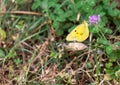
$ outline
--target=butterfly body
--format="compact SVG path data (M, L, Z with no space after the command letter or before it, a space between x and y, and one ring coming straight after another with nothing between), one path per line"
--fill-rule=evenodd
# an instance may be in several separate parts
M79 25L74 29L70 32L71 33L67 35L66 40L69 41L76 41L80 42L84 41L88 38L89 34L89 32L88 25L86 21L83 21L82 24Z

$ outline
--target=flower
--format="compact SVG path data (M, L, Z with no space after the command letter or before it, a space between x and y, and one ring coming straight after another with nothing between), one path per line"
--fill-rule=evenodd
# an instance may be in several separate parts
M92 24L98 24L98 23L100 20L100 15L91 15L93 16L89 16L89 23Z

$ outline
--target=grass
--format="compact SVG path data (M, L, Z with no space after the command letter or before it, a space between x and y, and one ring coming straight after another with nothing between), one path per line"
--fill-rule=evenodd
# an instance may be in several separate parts
M70 26L74 26L80 22L70 21L75 17L68 19L64 16L60 14L62 19L59 18L58 21L54 19L56 17L51 14L52 12L49 13L47 9L41 11L37 8L34 12L31 8L35 2L23 0L21 1L17 0L15 1L9 1L1 0L0 17L0 29L1 27L0 34L0 85L120 85L120 56L119 58L120 51L119 46L120 48L119 25L118 27L110 21L108 21L108 26L112 29L105 29L108 31L106 31L101 27L104 23L97 27L99 28L94 30L90 30L90 35L87 40L83 42L87 47L86 49L78 51L69 51L65 49L66 42L68 46L69 42L65 41L65 38L68 33L67 31ZM67 2L71 3L72 2L67 0L57 9L61 8L65 10L67 9L66 4ZM63 23L67 29L63 28ZM44 6L47 3L43 2ZM64 22L63 18L67 20ZM58 3L55 5L58 6ZM53 1L54 3L55 3L57 2ZM63 11L59 11L60 13ZM105 19L107 18L103 18L103 20ZM106 28L108 27L105 25ZM52 19L51 16L52 15Z

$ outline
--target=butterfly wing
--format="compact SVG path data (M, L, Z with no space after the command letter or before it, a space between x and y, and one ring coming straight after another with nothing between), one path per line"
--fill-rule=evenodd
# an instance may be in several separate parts
M79 25L69 34L68 35L66 38L67 41L77 41L81 42L87 39L89 35L88 24L84 21L83 23Z

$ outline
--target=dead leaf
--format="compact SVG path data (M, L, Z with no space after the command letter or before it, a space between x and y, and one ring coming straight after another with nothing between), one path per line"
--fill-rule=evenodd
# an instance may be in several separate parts
M88 46L82 43L78 42L72 42L74 43L70 43L67 45L65 44L64 46L66 50L71 51L78 51L83 50L87 48L88 48Z

